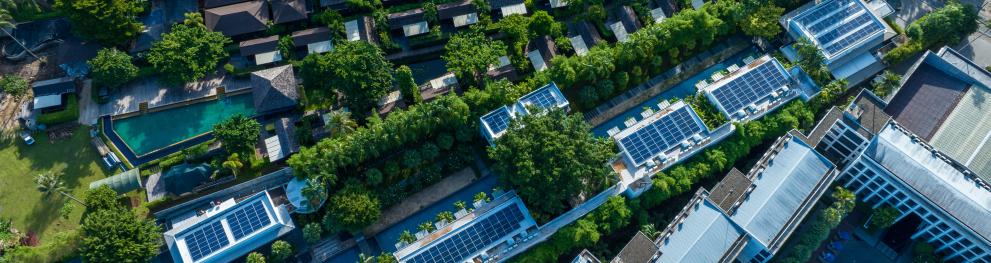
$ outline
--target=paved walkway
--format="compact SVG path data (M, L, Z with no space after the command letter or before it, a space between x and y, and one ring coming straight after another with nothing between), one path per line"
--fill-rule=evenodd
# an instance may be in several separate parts
M183 87L166 87L154 78L135 81L111 95L109 103L98 105L91 101L81 105L81 111L80 122L89 123L100 116L107 115L114 115L137 111L141 102L148 102L149 108L161 105L190 100L215 95L217 87L225 87L227 92L243 89L251 88L249 79L236 79L231 76L223 75L213 77L197 82L188 84ZM87 93L85 97L89 97Z
M429 206L457 191L471 184L477 177L473 170L469 168L465 168L450 176L446 177L439 182L428 187L408 197L398 204L392 206L383 211L382 215L378 221L363 230L365 236L371 237L410 216L424 208Z

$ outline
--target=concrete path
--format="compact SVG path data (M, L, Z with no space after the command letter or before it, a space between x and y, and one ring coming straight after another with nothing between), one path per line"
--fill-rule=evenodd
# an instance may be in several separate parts
M473 170L469 168L465 168L450 176L446 177L439 182L428 187L412 195L401 202L384 210L380 219L370 226L364 229L363 234L366 236L371 237L410 216L424 208L429 206L457 191L471 184L477 177Z

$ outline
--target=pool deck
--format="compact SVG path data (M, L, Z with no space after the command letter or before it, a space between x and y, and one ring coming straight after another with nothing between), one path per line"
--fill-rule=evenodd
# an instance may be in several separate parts
M116 93L112 94L108 103L99 104L91 100L86 100L80 105L81 111L80 122L87 124L92 123L101 116L108 115L118 115L138 111L140 102L148 102L149 109L162 105L192 100L215 95L217 87L224 87L227 93L251 88L250 79L236 79L232 76L222 75L220 76L212 76L200 81L187 84L182 87L167 87L158 82L157 78L152 78L136 81L119 89ZM87 85L86 89L92 89Z

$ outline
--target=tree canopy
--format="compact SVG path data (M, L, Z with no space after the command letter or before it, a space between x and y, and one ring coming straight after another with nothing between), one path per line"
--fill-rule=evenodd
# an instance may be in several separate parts
M132 57L128 54L115 48L105 48L100 50L94 58L88 61L91 71L91 76L95 85L110 88L116 88L128 82L137 76L138 72L138 68L132 63Z
M487 37L480 31L471 30L456 34L451 38L445 46L445 52L442 58L446 63L446 68L455 73L459 80L467 81L471 84L478 84L490 65L497 64L499 57L506 55L506 46L500 41L491 39Z
M411 69L407 65L402 65L397 69L396 74L396 80L403 99L405 100L408 105L419 103L423 101L419 88L413 77Z
M18 98L22 97L27 94L29 86L27 81L23 78L19 76L15 75L7 75L0 79L0 90L5 93L13 97Z
M197 13L191 13L186 15L184 23L173 25L169 33L163 34L161 40L153 44L146 58L162 76L166 83L178 85L205 77L207 73L213 71L222 60L227 58L228 54L224 47L233 41L219 32L209 31L202 22L202 16Z
M781 33L782 29L778 22L785 9L771 4L765 4L749 15L741 21L741 29L746 35L762 37L769 39Z
M556 109L543 114L533 114L524 116L511 124L507 132L497 140L495 146L489 149L489 155L495 162L493 168L527 203L533 212L546 218L566 210L570 201L581 193L595 193L609 182L611 172L605 164L616 153L610 140L594 137L590 131L590 126L577 115L567 116L563 110Z
M958 1L948 1L945 6L927 14L914 22L907 28L907 33L913 41L919 41L925 46L929 46L947 44L954 44L961 41L965 36L977 30L979 17L976 8L969 4L963 4Z
M238 114L213 126L213 135L222 142L223 147L231 154L238 154L242 156L253 156L253 149L260 135L261 126L255 119Z
M146 262L158 254L161 240L161 230L154 222L137 218L135 214L125 209L104 209L88 215L81 226L82 236L80 247L80 253L86 262Z
M55 0L54 7L66 15L72 24L72 29L83 38L93 40L101 44L109 46L121 46L138 36L143 28L143 24L137 20L137 15L143 11L143 1L133 0Z
M344 230L352 232L357 232L376 221L381 215L381 207L378 199L368 193L364 190L354 187L349 187L332 196L328 202L328 210L324 217L323 222L325 228L332 230Z
M300 75L307 88L313 89L332 90L336 89L344 95L344 103L359 117L367 116L371 109L376 106L377 101L393 89L393 81L392 64L387 60L379 49L364 41L355 41L353 42L344 42L336 46L334 51L321 54L311 54L302 60Z

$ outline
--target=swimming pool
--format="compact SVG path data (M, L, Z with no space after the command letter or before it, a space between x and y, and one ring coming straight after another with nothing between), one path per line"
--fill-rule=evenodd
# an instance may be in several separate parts
M238 114L251 116L255 115L252 93L245 93L187 105L183 105L139 115L116 119L112 121L113 130L126 145L129 150L139 157L212 131L213 125Z
M625 126L624 121L630 118L641 120L640 114L646 106L654 110L659 110L656 105L662 100L667 100L675 98L684 98L696 94L697 89L694 85L701 80L710 78L712 74L718 71L723 70L734 64L738 65L744 65L743 61L747 56L751 56L755 58L759 57L759 51L754 47L750 47L745 49L722 61L717 63L673 86L667 90L651 98L636 106L631 108L607 121L597 126L592 129L593 134L603 137L608 137L608 130L614 127L618 127L622 130Z

